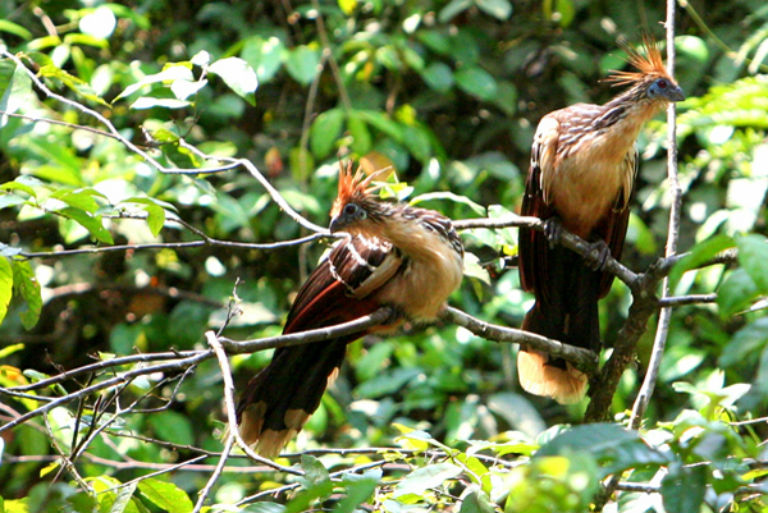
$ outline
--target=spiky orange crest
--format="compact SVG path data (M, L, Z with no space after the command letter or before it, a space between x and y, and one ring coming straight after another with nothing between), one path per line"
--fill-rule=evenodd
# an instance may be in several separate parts
M331 218L335 217L340 213L343 206L351 201L360 202L370 197L373 192L379 187L370 185L373 179L388 170L382 169L370 174L366 177L363 168L359 166L357 171L353 173L353 165L351 161L339 161L339 173L338 192L330 213Z
M628 53L627 62L639 71L634 72L632 71L612 71L605 81L610 82L616 86L632 84L646 80L650 77L656 78L661 77L665 77L670 78L666 69L663 63L661 54L657 44L649 35L643 35L643 46L645 50L645 55L634 48L628 46L624 49Z

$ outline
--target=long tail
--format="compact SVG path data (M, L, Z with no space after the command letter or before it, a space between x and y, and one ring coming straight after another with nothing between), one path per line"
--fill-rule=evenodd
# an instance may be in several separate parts
M323 342L281 348L276 351L270 364L250 380L237 408L239 431L245 442L252 446L256 452L266 457L274 458L289 440L300 431L306 421L319 406L323 393L337 375L345 354L347 339L337 339Z
M522 325L523 329L569 344L594 350L600 347L599 332L598 301L601 274L586 267L577 255L564 253L549 259L550 269L547 299L539 298L525 317ZM517 362L519 380L523 389L532 394L551 397L562 404L577 402L584 396L588 380L586 375L562 359L551 358L547 354L521 347ZM554 248L553 252L568 251L563 248Z

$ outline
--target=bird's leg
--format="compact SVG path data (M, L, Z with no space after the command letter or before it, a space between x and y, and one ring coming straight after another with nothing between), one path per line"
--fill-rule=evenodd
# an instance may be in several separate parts
M560 241L563 229L560 219L556 216L552 216L544 221L544 233L549 243L549 248L553 249Z
M603 271L609 257L611 257L611 251L607 243L602 238L596 241L589 244L589 256L592 258L588 258L586 263L588 267L595 271Z

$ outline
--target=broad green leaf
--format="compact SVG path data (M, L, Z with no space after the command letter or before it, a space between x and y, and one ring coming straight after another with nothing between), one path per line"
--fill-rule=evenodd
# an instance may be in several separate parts
M171 82L170 88L175 97L179 100L187 100L189 97L194 95L207 85L208 81L204 79L197 81L192 81L181 79Z
M739 263L748 274L761 293L768 293L768 239L762 235L754 234L749 234L736 239L736 243L739 251L738 256Z
M194 436L192 426L188 417L177 412L169 410L150 415L148 421L159 438L166 441L173 442L178 444L187 445L194 443Z
M722 251L734 246L734 242L731 237L724 235L718 235L695 245L688 254L679 260L673 267L669 275L671 290L674 290L683 273L688 270L693 269L706 262Z
M374 492L379 481L378 479L370 477L366 477L350 482L346 488L346 496L341 500L337 504L332 513L351 513L357 509L361 504L369 500Z
M456 203L468 206L473 212L479 216L483 216L485 214L486 208L465 196L456 194L449 191L435 191L437 192L432 192L421 194L411 199L410 204L415 205L425 201L438 200L447 200Z
M391 137L396 141L402 141L403 137L403 130L402 125L392 119L384 113L376 110L356 110L355 113L368 124L387 135Z
M161 82L166 82L171 83L176 80L182 80L193 81L194 79L192 72L188 65L174 64L168 66L158 73L145 76L135 83L128 86L116 97L111 101L114 103L121 98L129 96L135 93L146 86Z
M217 75L239 96L243 98L251 104L254 105L253 92L258 88L258 79L256 73L253 69L244 59L237 57L228 57L214 62L209 66L208 71Z
M430 135L426 129L419 125L406 125L403 130L403 142L413 156L423 164L427 162L432 155L432 144Z
M676 37L675 38L675 47L678 52L683 53L692 58L702 65L706 63L709 57L709 51L705 42L699 37L691 35L681 35Z
M89 234L95 239L106 244L113 244L114 241L109 231L103 226L101 216L93 216L86 212L80 209L72 207L65 207L56 211L62 215L75 221L88 230Z
M438 486L447 480L457 477L462 471L461 467L447 462L419 467L407 475L398 483L393 492L393 497L397 498L407 495L421 495L427 490Z
M759 290L746 270L740 268L734 270L728 274L718 290L717 302L720 313L724 318L734 314L745 310L750 306L752 302L759 294Z
M147 205L143 208L147 213L147 224L152 234L156 237L158 236L164 225L166 216L165 215L165 211L162 207L155 205Z
M283 513L303 513L314 510L309 506L317 499L323 499L329 496L333 491L333 483L329 480L325 480L321 482L308 487L302 490L287 503Z
M443 7L439 13L438 18L441 23L445 23L451 20L452 18L468 9L472 4L472 0L452 0L444 7Z
M310 129L310 145L312 152L316 158L321 159L325 158L331 151L343 128L344 120L344 113L341 109L335 108L324 112L318 115L313 122Z
M345 15L349 15L353 12L357 5L357 0L338 0L338 5L339 7Z
M397 367L381 373L373 378L360 384L355 390L356 395L363 398L372 398L385 396L394 393L409 382L416 378L423 370L411 367Z
M454 83L454 79L452 70L447 64L438 61L431 64L420 74L429 87L438 92L443 93L451 89Z
M16 294L21 296L26 304L26 308L19 313L23 327L28 330L32 329L38 322L42 309L42 304L41 287L28 261L15 260L12 262L13 274L13 289Z
M290 150L289 155L289 160L291 172L294 179L299 182L306 181L314 169L314 159L311 153L306 148L300 147L295 147Z
M572 0L555 0L555 7L556 11L552 17L554 19L559 23L561 27L566 27L570 25L574 18L575 14L575 9Z
M540 457L559 455L566 451L583 451L591 454L600 464L601 472L605 475L637 466L652 463L664 463L668 460L657 451L646 445L635 431L630 431L617 424L609 423L596 423L577 426L559 434L542 446L535 456Z
M757 354L764 350L768 345L768 317L761 317L751 322L737 331L733 336L730 341L723 349L719 358L719 364L724 367L731 367L744 364L750 361Z
M22 39L27 40L31 39L32 33L28 30L22 26L12 22L4 19L0 19L0 31L9 33L14 35ZM0 85L0 91L2 90L1 83Z
M6 93L11 86L14 73L16 68L14 62L8 59L0 59L0 98L2 98ZM0 20L1 24L3 20Z
M444 55L450 55L452 50L451 42L448 36L436 30L424 30L418 32L418 39L426 46L434 52Z
M131 104L130 108L136 110L142 110L157 107L172 109L177 109L184 108L190 105L190 102L172 98L141 97Z
M79 27L80 31L97 39L106 39L112 34L116 26L117 22L116 18L113 12L109 7L103 5L82 17L79 22Z
M486 71L479 67L469 67L457 71L454 76L458 87L465 92L482 100L492 100L497 92L497 85L495 79Z
M303 480L306 486L313 485L331 480L328 471L319 459L318 459L313 456L304 454L301 458L301 465L302 469L305 473Z
M153 478L142 479L138 484L138 490L143 496L156 506L164 511L171 513L186 513L192 510L194 506L188 495L176 485L172 483Z
M6 208L17 206L24 204L28 201L27 200L19 196L12 194L0 194L0 210Z
M707 466L683 467L678 463L670 466L670 472L663 478L661 486L661 492L665 510L671 513L695 512L700 511L700 507L704 499L707 478L710 471Z
M486 494L478 490L474 490L466 495L463 500L459 513L494 513L496 510L494 506L490 501Z
M369 152L372 144L370 132L362 118L355 112L351 112L348 117L347 126L349 132L353 139L351 146L352 150L357 154L362 156Z
M0 324L4 318L5 318L12 295L13 289L13 272L11 264L8 258L0 257Z
M285 49L283 42L278 38L274 36L264 39L258 36L254 36L246 40L240 55L255 71L259 81L264 83L272 79L279 69L283 61L283 56Z
M43 187L43 182L32 176L28 175L24 175L17 177L14 181L3 183L5 184L0 185L0 189L11 191L22 191L33 197L37 197L37 193L33 187Z
M98 210L100 206L93 196L105 199L104 195L93 189L87 188L74 190L60 189L52 194L51 197L62 201L72 207L80 209L90 213L94 213Z
M321 53L319 49L305 45L300 45L289 52L285 65L288 72L294 79L303 85L309 85L315 78L319 71L319 66L321 59Z
M512 14L512 6L508 0L475 0L476 5L483 11L500 20L506 20Z

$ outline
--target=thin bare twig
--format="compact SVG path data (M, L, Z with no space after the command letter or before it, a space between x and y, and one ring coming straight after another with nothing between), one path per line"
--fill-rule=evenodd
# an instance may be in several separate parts
M682 201L682 191L679 184L677 168L676 115L676 105L672 101L667 107L667 161L668 181L672 198L669 216L668 236L665 257L672 257L677 251ZM648 368L645 377L633 406L630 422L630 427L634 429L638 428L653 393L668 335L670 320L672 311L670 307L662 306ZM666 24L667 50L667 69L670 75L674 76L675 54L674 38L675 34L675 0L667 0ZM662 302L669 294L669 278L665 277L662 282Z
M590 375L594 374L598 367L598 358L595 353L586 349L570 345L526 331L488 323L471 316L460 310L446 305L443 310L441 316L444 319L462 327L483 338L499 342L510 342L527 345L533 348L567 360L580 370Z
M256 454L242 438L239 432L236 417L236 411L234 399L234 385L227 356L222 345L212 330L205 333L206 341L213 350L217 358L220 368L224 385L224 398L226 409L228 422L229 438L233 438L239 447L253 460L282 472L302 476L304 472L278 464L269 459Z

